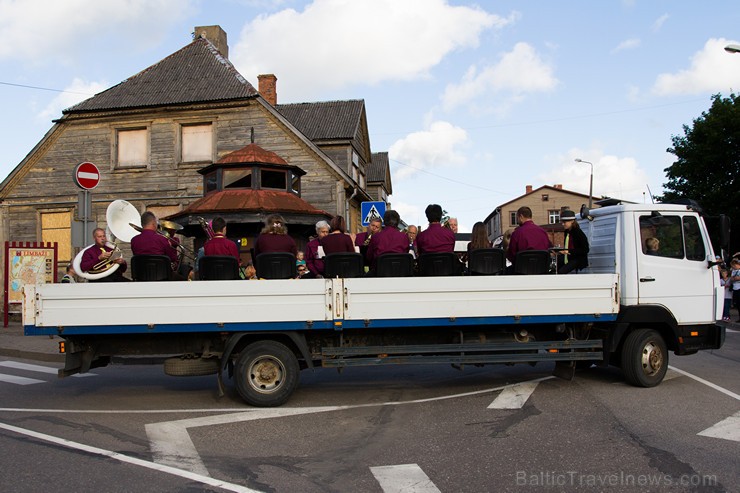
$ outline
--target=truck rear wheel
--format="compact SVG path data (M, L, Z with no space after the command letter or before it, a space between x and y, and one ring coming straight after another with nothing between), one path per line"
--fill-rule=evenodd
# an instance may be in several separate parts
M621 356L621 367L627 381L633 385L643 387L653 387L658 385L663 379L666 373L668 365L668 354L666 344L662 337L657 331L650 329L636 329L628 335L624 343Z
M235 382L238 393L248 404L259 407L272 407L279 406L286 402L298 385L299 365L295 354L285 345L275 341L260 341L251 344L244 349L237 358L235 374Z

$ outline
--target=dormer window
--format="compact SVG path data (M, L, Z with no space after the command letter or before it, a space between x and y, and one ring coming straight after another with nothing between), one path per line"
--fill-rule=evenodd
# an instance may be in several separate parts
M223 169L223 189L252 189L252 167L246 169L242 168L232 169Z
M287 174L285 170L261 169L260 171L261 175L260 184L260 188L265 189L287 190Z

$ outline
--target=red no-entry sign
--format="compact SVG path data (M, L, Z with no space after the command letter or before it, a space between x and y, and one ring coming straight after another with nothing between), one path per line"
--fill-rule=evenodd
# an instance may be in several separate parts
M83 162L76 167L74 174L74 180L76 185L85 190L90 190L94 188L99 184L100 178L100 172L96 165L90 162Z

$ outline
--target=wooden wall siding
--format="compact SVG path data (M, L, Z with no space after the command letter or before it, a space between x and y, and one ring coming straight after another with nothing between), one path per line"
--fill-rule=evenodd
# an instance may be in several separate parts
M174 111L126 116L90 118L70 118L60 124L59 132L31 158L32 168L8 191L5 206L1 208L3 229L0 240L39 241L40 230L38 211L75 207L79 189L74 185L72 175L77 164L84 161L94 162L101 169L101 183L93 192L93 218L100 227L106 226L106 208L115 199L128 199L140 212L150 205L184 207L202 195L202 176L196 171L208 163L179 165L179 121L211 121L214 125L216 153L219 158L250 143L250 129L254 126L256 143L265 149L276 153L289 163L298 166L307 173L302 178L302 198L318 208L333 214L346 214L346 188L350 186L345 177L331 167L314 151L297 136L287 131L283 124L258 103L250 102L239 107ZM112 170L112 153L115 128L145 125L150 129L150 168ZM351 216L359 217L359 204L350 204ZM348 147L337 149L335 156L346 156ZM130 257L129 246L121 248Z

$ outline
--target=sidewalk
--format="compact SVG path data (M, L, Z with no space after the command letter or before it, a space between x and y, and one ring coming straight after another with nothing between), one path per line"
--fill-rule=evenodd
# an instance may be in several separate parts
M63 363L65 356L59 352L58 344L62 339L55 336L24 336L23 329L20 319L16 316L11 316L8 327L0 327L0 356L34 360L38 361L55 362Z
M64 363L64 355L59 353L58 344L62 339L55 336L24 336L23 329L20 319L16 316L12 316L7 328L0 328L0 356L10 357L40 361L55 362ZM736 331L740 331L740 323L737 322L738 318L738 312L734 307L731 311L731 318L732 322L726 323L727 328Z

